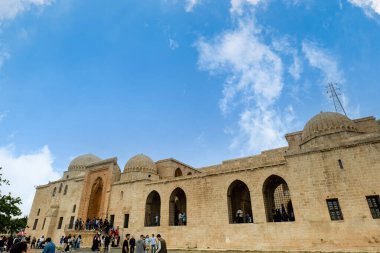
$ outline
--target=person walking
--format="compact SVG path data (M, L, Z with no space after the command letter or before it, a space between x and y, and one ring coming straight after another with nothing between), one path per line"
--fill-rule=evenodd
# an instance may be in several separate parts
M110 239L109 235L107 235L104 240L104 252L109 252L109 249Z
M31 242L31 249L35 249L36 247L36 238L34 235Z
M140 239L138 241L137 239L136 246L136 253L144 253L145 251L145 243L144 236L142 235L140 235Z
M126 234L126 237L123 243L122 252L123 253L129 253L129 244L130 234Z
M46 242L43 250L42 253L55 253L55 244L52 242L50 237L48 237L47 239L46 237Z
M130 253L134 253L135 249L136 241L133 235L132 234L130 241L129 239Z
M157 237L158 244L157 251L154 253L167 253L166 241L162 238L160 234L158 234Z
M93 238L93 242L91 250L94 251L99 251L99 237L97 233Z
M76 249L80 249L80 244L82 240L81 235L78 235L76 242Z

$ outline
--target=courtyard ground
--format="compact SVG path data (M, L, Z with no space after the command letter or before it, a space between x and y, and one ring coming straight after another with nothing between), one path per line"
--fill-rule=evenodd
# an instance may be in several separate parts
M223 253L260 253L259 251L247 251L241 250L243 251L229 250L222 251L216 250L186 250L183 249L179 250L168 250L168 252L173 253ZM84 248L74 251L69 252L71 253L95 253L88 248ZM121 253L121 248L112 248L109 253ZM32 249L31 253L42 253L42 249ZM261 253L284 253L286 252L274 252L265 251ZM311 253L309 252L302 252L300 251L296 253ZM61 251L56 251L56 253L61 253ZM323 253L321 252L312 252L315 253ZM99 251L99 253L104 253L101 251ZM329 253L327 252L322 252L325 253ZM336 253L340 253L338 252L333 252ZM359 253L361 252L357 252L355 253Z
M190 253L216 253L220 252L227 253L255 253L253 252L257 253L257 251L233 251L229 250L225 251L203 250L167 250L171 253L183 253L181 252ZM94 253L94 252L87 248L83 248L85 249L75 250L77 251L72 251L69 253ZM121 253L121 248L112 248L109 253ZM32 249L31 253L42 253L42 250L40 249ZM61 252L56 250L56 253L61 253ZM271 252L267 252L265 253L269 253ZM100 250L99 253L101 253Z

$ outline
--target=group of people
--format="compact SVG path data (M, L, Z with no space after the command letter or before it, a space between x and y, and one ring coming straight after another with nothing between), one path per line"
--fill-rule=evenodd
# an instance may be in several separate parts
M235 216L234 223L253 223L253 220L252 215L248 214L250 213L245 213L245 215L241 209L238 209Z
M292 204L288 205L288 211L286 211L285 207L282 203L281 205L281 209L274 209L273 207L272 212L273 222L279 222L294 221L295 219L294 213L293 211Z
M136 240L133 235L131 236L130 234L126 234L126 236L122 246L122 253L167 253L167 249L165 240L164 240L159 233L156 238L154 234L150 237L147 234L146 236L142 235Z
M9 246L11 247L7 247L7 252L14 253L30 253L31 251L27 241L25 237L21 239L23 240L18 241L16 240ZM46 238L45 242L45 246L42 252L43 253L55 253L55 247L54 243L51 242L51 238ZM3 252L4 248L5 247L0 247L1 253ZM2 237L0 242L3 241L4 243L4 237ZM0 246L2 245L1 243Z
M15 237L13 237L12 235L8 237L4 236L1 236L0 239L0 253L3 253L4 251L9 252L11 248L14 244L22 241L26 241L28 244L30 241L30 236L28 237L23 236L19 235Z
M92 230L103 231L107 233L111 229L112 225L108 220L107 217L103 222L103 219L101 218L96 218L94 217L93 219L87 218L86 221L82 220L82 218L77 219L74 224L75 231L76 230Z
M122 246L122 253L167 253L166 241L158 233L156 237L153 233L151 237L142 235L136 240L133 235L127 234ZM25 237L21 240L20 238L16 239L3 237L0 238L0 253L1 253L5 250L10 253L30 253L30 248L44 248L43 249L42 253L55 253L56 245L52 242L50 237L46 238L42 235L37 241L35 237L31 240L31 247L28 247L28 242ZM70 236L62 236L60 243L62 247L62 252L68 252L72 249L79 249L81 240L81 234L77 237L69 235ZM101 246L102 244L105 252L109 252L109 246L111 242L111 235L100 235L98 232L94 237L93 242L92 251L100 251Z
M62 252L70 252L71 250L75 250L80 248L80 245L82 241L82 237L79 234L77 238L74 234L73 238L70 234L67 236L62 236L60 240L60 244L62 249Z
M110 248L110 244L113 248L114 247L118 246L118 242L113 235L109 234L110 235L102 235L98 233L93 237L93 241L91 249L93 251L101 251L108 252Z

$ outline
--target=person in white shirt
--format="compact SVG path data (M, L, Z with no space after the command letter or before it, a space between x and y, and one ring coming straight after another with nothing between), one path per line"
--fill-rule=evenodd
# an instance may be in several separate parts
M156 249L157 244L157 240L154 234L152 234L151 241L151 252L153 253L155 252L157 248Z
M157 236L157 240L158 244L156 245L158 245L157 250L155 253L167 253L166 241L162 238L161 239L161 235L159 233Z
M179 212L178 217L178 225L180 225L181 227L182 223L182 214L183 213Z

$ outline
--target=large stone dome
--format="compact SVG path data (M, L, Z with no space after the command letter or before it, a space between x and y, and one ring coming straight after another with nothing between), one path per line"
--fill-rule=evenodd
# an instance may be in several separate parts
M77 157L70 162L68 170L82 170L86 168L86 166L92 163L97 162L102 160L102 159L92 154L86 154Z
M157 173L157 170L156 165L152 159L147 156L143 154L139 154L129 159L124 168L124 172L140 172Z
M353 121L346 116L335 112L321 112L308 121L305 126L303 130L302 137L303 143L318 136L335 133L342 132L356 132L357 130Z

